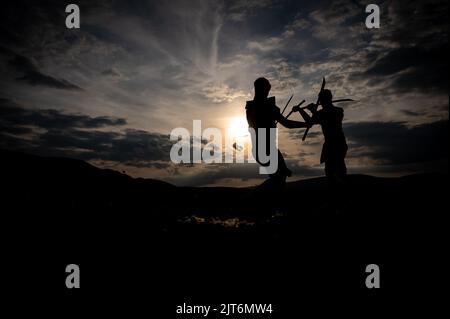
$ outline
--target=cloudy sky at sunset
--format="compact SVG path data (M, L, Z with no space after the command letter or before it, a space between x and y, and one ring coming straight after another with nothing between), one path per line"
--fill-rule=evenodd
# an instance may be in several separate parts
M295 94L291 106L303 99L314 103L323 75L336 98L354 98L357 102L339 104L345 109L344 130L349 144L348 165L350 172L386 176L432 171L448 172L448 1L304 1L252 0L218 1L195 0L183 1L74 1L81 9L81 29L65 28L65 2L48 1L13 1L2 4L0 15L0 147L49 156L64 156L86 160L99 167L118 169L136 177L157 178L179 185L213 185L246 186L260 182L257 166L250 164L179 165L170 162L169 154L172 143L168 137L174 127L192 128L192 120L201 119L203 127L232 128L238 134L245 115L245 101L253 98L253 81L261 75L269 79L279 107L283 107L290 95ZM317 126L305 142L300 142L303 131L280 129L279 145L294 173L292 180L322 175L323 169L319 162L322 137ZM376 2L381 8L381 29L365 28L365 5Z

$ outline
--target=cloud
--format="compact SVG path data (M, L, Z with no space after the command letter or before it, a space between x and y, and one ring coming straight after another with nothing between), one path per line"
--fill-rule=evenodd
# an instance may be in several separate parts
M47 129L62 129L85 128L89 129L96 128L100 128L110 126L123 126L127 124L126 120L122 118L117 118L104 116L92 117L80 114L71 114L61 113L60 111L48 109L46 110L38 110L26 109L7 99L0 98L0 121L11 126L16 126L31 125Z
M367 158L383 165L407 164L436 161L448 158L448 145L449 141L448 132L448 121L440 121L411 127L399 122L371 122L349 123L344 126L344 130L350 146L349 157L358 158Z
M29 110L21 107L5 99L0 99L0 133L2 137L1 147L19 149L26 151L55 156L69 156L87 160L97 160L114 161L129 164L142 165L142 162L163 161L169 161L169 152L172 145L168 135L127 128L123 130L116 130L127 125L126 119L103 116L98 117L76 114L68 114L55 110Z
M420 46L408 47L404 47L393 49L376 61L362 74L369 79L370 77L372 82L377 81L384 81L394 74L395 77L391 83L391 89L395 87L403 91L418 90L428 91L434 89L444 92L448 92L448 76L447 72L441 72L448 64L447 60L448 54L448 44L444 43L435 47L424 47Z
M342 0L338 0L321 6L319 9L313 11L309 14L309 18L312 23L311 26L313 36L324 41L332 41L334 42L344 40L342 39L348 40L349 37L358 37L358 32L348 33L350 32L344 33L348 27L348 21L357 16L362 16L363 10L362 12L363 6L352 1ZM359 21L362 27L363 18Z
M423 116L425 114L422 112L418 112L407 110L402 110L403 113L408 116L417 117Z
M116 68L112 67L113 68L109 68L101 72L101 75L105 77L115 79L119 79L123 77L122 73L117 70Z
M211 84L204 88L202 91L206 97L214 102L214 103L231 102L236 99L241 98L249 98L250 96L249 94L241 90L234 89L225 84L219 85L213 85Z
M0 134L1 138L0 147L25 151L48 156L61 156L70 157L97 162L105 162L131 166L138 168L150 168L166 169L173 166L170 157L170 151L174 142L170 140L169 134L164 134L129 128L125 119L105 116L92 117L87 115L77 114L70 114L51 109L39 110L26 109L18 104L3 98L0 101ZM207 140L203 139L199 141L202 145L207 144ZM190 141L191 151L193 150L193 137Z
M10 59L8 64L21 74L16 80L24 82L34 86L42 86L52 88L70 90L82 91L82 88L64 79L58 79L49 75L42 73L36 65L32 60L22 55L14 53L13 51L0 47L0 54L6 56Z
M227 8L227 18L233 21L237 22L241 22L256 14L260 10L265 8L269 8L272 4L272 0L234 0L226 2Z

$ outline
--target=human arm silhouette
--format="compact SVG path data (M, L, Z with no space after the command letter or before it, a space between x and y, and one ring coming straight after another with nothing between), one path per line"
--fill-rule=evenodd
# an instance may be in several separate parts
M312 103L311 103L305 107L302 108L298 107L294 107L293 110L294 112L297 111L299 112L307 125L307 126L311 126L315 124L319 124L318 121L316 114L317 110L317 108L316 104ZM312 116L309 115L305 110L305 109L309 109L312 114Z
M288 128L304 128L308 127L308 124L304 122L295 121L289 120L282 115L280 114L278 117L277 121L285 127Z

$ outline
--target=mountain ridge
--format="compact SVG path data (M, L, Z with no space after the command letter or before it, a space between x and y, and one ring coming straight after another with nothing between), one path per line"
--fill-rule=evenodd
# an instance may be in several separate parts
M20 169L27 173L34 171L31 175L35 175L37 169L43 170L47 170L47 175L52 169L55 174L64 170L64 173L70 175L74 173L84 173L86 177L98 178L113 179L122 182L133 182L143 187L158 188L162 187L167 189L174 188L196 189L200 188L217 189L236 189L236 187L226 186L177 186L165 181L151 178L133 177L113 169L105 168L100 168L83 160L66 157L57 157L41 156L18 151L0 149L0 162L4 165L16 168L21 165ZM437 178L441 179L445 178L449 174L441 173L424 172L394 177L380 177L364 174L352 174L348 177L353 180L358 180L362 182L402 179L430 179ZM307 178L286 183L288 189L325 187L326 179L323 175L319 177ZM240 189L253 189L258 186L250 186L248 187L243 187Z

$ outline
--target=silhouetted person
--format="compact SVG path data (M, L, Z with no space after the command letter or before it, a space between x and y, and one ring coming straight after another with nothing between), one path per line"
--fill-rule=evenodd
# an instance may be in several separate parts
M265 78L260 77L254 81L255 95L253 101L247 101L246 108L246 114L249 127L255 130L256 141L252 142L257 148L259 135L258 134L258 128L265 128L266 132L265 136L266 142L266 154L270 149L270 136L269 134L270 128L276 128L277 122L288 128L306 128L306 123L302 122L292 121L287 119L281 115L280 110L276 105L275 101L275 97L268 97L271 87L269 81ZM291 176L292 172L287 167L282 154L278 149L278 167L275 173L268 176L272 185L281 186L281 187L285 186L286 177ZM256 149L256 159L258 163L264 166L268 165L261 163L257 155L258 153Z
M348 148L342 126L344 114L343 109L332 104L332 94L330 90L325 89L319 93L319 102L322 106L321 110L317 111L317 106L312 103L305 107L312 112L311 118L303 108L296 108L300 113L304 119L309 125L320 124L325 139L321 154L320 163L325 163L325 174L329 183L332 193L332 198L338 196L337 191L337 184L345 182L347 170L346 168L345 159Z

